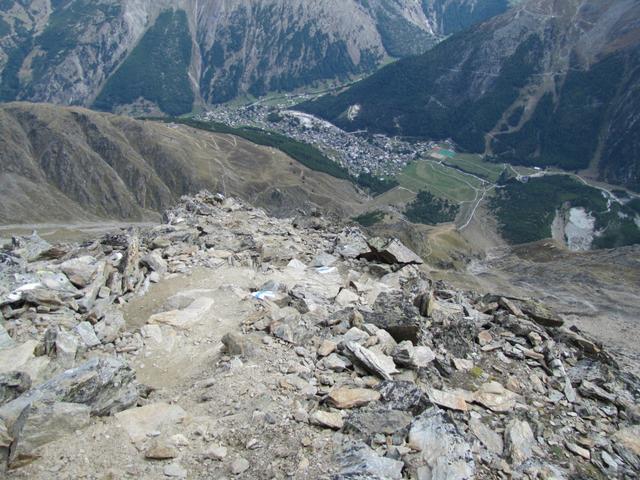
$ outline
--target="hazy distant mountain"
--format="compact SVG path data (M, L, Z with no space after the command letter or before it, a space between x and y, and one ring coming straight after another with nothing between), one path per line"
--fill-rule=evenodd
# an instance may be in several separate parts
M389 58L421 53L449 34L507 9L508 0L107 0L5 0L0 3L0 100L27 100L125 110L132 104L150 110L178 114L190 111L194 104L222 102L243 94L259 96L274 90L289 90L323 81L342 79L372 71Z
M451 138L465 149L496 155L499 160L539 166L555 165L574 170L590 168L609 181L640 189L640 13L640 3L635 0L604 1L600 0L527 0L504 14L456 35L421 56L405 59L389 66L337 96L328 96L303 106L304 110L320 115L347 129L361 129L436 139Z

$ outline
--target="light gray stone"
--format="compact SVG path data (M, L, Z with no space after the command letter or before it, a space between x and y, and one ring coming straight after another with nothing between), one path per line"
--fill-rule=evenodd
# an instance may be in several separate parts
M146 266L152 271L156 272L161 275L167 272L167 263L162 257L158 251L154 251L144 255L141 259L141 263Z
M382 354L377 354L371 350L364 347L354 342L345 342L344 347L346 352L348 353L367 370L379 376L385 380L392 380L392 374L397 373L395 366L392 359Z
M90 256L83 256L77 258L71 259L64 262L60 265L60 269L68 278L72 284L81 289L85 288L91 284L95 277L98 269L98 263L94 257Z
M502 455L504 448L504 443L502 437L486 425L480 420L476 418L470 418L469 425L471 431L489 451L498 455Z
M188 473L187 470L178 463L172 463L165 466L163 470L164 475L168 477L175 478L186 478Z
M237 457L233 462L231 466L231 470L234 475L239 475L247 471L250 467L249 461L242 457Z
M447 417L444 412L435 408L430 408L414 421L409 434L408 446L417 451L421 452L421 456L428 466L431 472L431 478L442 480L473 480L475 476L475 464L471 448L457 428Z
M60 402L56 403L48 403L34 402L29 407L25 408L11 429L11 435L14 439L11 448L9 460L9 465L13 468L24 465L39 457L38 449L44 445L87 426L90 420L90 408L86 405L75 403Z
M103 344L107 344L116 340L125 327L125 321L121 312L116 309L111 309L105 314L104 318L97 323L94 327L95 334Z
M56 356L62 364L68 367L73 366L77 354L78 346L78 340L75 336L61 328L60 328L57 333L55 341L55 346Z
M423 260L417 255L403 244L397 239L386 240L379 238L372 238L367 242L370 248L372 257L379 261L390 264L424 264Z
M75 328L76 333L87 348L91 348L101 344L101 342L97 336L91 323L85 321L78 324Z
M342 452L338 456L338 460L341 466L339 478L358 478L374 480L401 480L404 463L400 461L380 456L373 450L365 444L361 442L357 442L346 445Z
M505 442L508 454L514 467L516 468L533 456L533 451L536 441L532 430L530 426L525 420L513 419L507 426L505 433Z
M351 362L345 358L335 353L331 353L331 354L324 358L319 362L319 366L326 369L331 370L338 372L342 372L351 366Z

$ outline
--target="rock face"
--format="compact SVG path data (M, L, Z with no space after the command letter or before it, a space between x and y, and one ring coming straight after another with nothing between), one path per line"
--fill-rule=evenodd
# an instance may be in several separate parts
M135 104L138 110L161 111L176 115L190 111L194 103L226 101L243 94L260 95L277 90L290 90L322 80L343 79L373 70L388 56L399 57L423 52L446 35L501 12L508 7L506 0L487 0L487 7L477 7L474 0L439 1L371 0L365 3L354 0L322 0L314 2L299 0L254 0L242 2L211 0L113 0L58 2L22 2L11 0L2 5L3 38L0 44L0 66L2 70L0 97L4 101L16 99L88 106L97 98L95 104L102 108L123 108ZM31 67L32 75L24 76L20 72ZM36 51L40 61L31 62Z

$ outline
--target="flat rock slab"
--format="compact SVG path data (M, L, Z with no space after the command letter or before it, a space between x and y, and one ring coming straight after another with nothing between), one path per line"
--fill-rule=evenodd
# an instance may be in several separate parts
M428 389L428 396L430 401L435 404L452 410L456 410L464 412L468 411L468 406L465 400L462 396L456 394L435 389Z
M473 401L497 413L503 413L512 410L515 406L519 395L506 389L499 382L487 382L481 386L479 390L474 393Z
M147 438L147 434L158 431L165 426L179 423L188 415L180 406L163 403L157 403L137 408L133 408L119 413L115 416L129 436L133 443L139 443L143 441Z
M60 402L51 404L36 402L24 410L12 429L14 439L9 460L9 465L15 468L26 464L39 457L38 449L43 446L65 435L70 434L87 426L90 421L90 407L81 404Z
M503 438L497 433L486 425L480 420L472 417L469 422L469 426L471 431L489 451L498 455L502 455L504 448Z
M416 254L397 239L392 239L388 241L380 238L372 238L367 242L371 252L363 255L366 258L370 258L390 264L424 264L423 260Z
M358 362L367 370L379 376L385 380L392 380L392 374L398 373L395 367L393 360L389 357L383 354L379 354L354 342L345 342L345 350Z
M337 430L341 429L344 425L343 415L342 412L329 412L320 410L316 410L309 418L311 424L323 427L332 429Z
M359 388L338 388L333 390L329 394L328 399L331 404L337 408L342 409L347 409L359 407L378 400L380 399L381 394L375 390Z
M215 303L213 299L205 297L198 297L191 304L182 310L172 310L152 315L148 320L148 324L162 324L169 325L175 328L182 329L188 329L201 321L203 317Z

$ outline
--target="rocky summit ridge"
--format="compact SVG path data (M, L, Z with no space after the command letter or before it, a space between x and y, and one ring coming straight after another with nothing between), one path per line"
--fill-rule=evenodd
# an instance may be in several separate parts
M86 243L51 245L37 236L15 238L0 254L0 452L5 478L328 478L336 479L637 478L640 467L640 380L619 368L605 349L534 300L456 291L441 282L432 282L421 268L421 259L397 240L367 239L358 228L340 226L319 216L277 219L240 201L203 192L166 211L162 225L115 232Z

